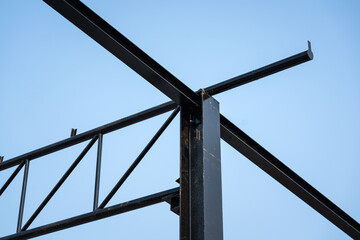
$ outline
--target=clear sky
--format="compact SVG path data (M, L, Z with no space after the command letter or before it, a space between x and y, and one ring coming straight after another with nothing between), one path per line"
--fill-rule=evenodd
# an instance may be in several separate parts
M220 103L220 112L356 220L360 222L360 146L360 77L360 1L349 1L229 1L102 1L86 0L85 3L128 38L191 88L197 90L306 50L308 39L313 43L314 60L285 71L215 96ZM0 156L4 155L6 160L68 137L72 128L77 128L80 133L167 101L167 97L152 86L47 5L39 0L1 0L0 5L0 91ZM350 239L344 233L231 147L222 141L222 165L224 232L224 239ZM179 232L178 216L169 211L169 205L164 203L45 236L37 239L177 239ZM179 121L178 116L109 204L114 204L177 186L176 180L179 175ZM100 199L103 199L167 117L169 113L104 136ZM92 207L96 153L94 146L62 187L30 227L34 227L90 211ZM77 156L86 143L33 161L30 166L24 217L25 222ZM0 198L0 236L15 233L23 170ZM0 171L0 187L13 170Z

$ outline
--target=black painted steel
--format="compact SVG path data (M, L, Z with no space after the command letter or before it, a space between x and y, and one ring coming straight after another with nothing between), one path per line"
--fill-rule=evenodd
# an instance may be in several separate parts
M94 211L74 217L35 228L20 232L16 234L10 235L0 238L0 240L13 240L28 239L69 228L98 220L116 215L148 206L163 202L168 198L174 195L174 196L178 194L180 188L174 188L169 190L150 195L140 198L115 205L102 209L98 209Z
M94 199L93 210L96 210L98 207L99 192L100 182L101 162L102 148L103 139L103 136L104 135L100 134L98 136L98 145L97 156L96 167L95 180Z
M11 167L20 164L22 160L27 159L32 160L65 148L82 142L90 139L95 135L100 133L105 134L122 128L159 115L175 109L177 105L175 102L170 101L132 115L96 128L70 138L58 142L19 156L0 163L0 171ZM233 88L259 79L260 76L264 77L293 66L295 62L299 64L307 60L304 59L312 60L312 56L311 47L308 50L279 61L275 64L271 64L238 76L214 85L205 88L206 91L212 95L218 94ZM305 53L309 56L307 58ZM199 94L200 90L196 93Z
M7 188L13 180L17 175L19 171L20 171L24 164L24 161L22 161L14 171L12 174L4 184L2 188L0 190L0 197Z
M360 239L360 228L358 223L272 155L225 118L222 115L219 121L218 103L204 92L194 92L82 3L78 0L44 0L48 4L140 75L174 101L166 103L150 109L81 134L64 140L34 151L0 163L0 171L14 166L19 165L0 191L0 195L14 178L25 162L25 168L17 231L20 231L24 205L29 162L31 160L93 138L87 147L94 144L98 135L100 136L99 142L94 195L94 209L97 209L99 189L102 135L107 133L174 109L177 105L181 106L181 136L180 191L174 189L104 209L98 209L91 213L86 214L15 234L1 239L15 239L30 238L81 224L159 202L176 198L180 193L180 239L222 239L222 229L221 188L219 128L223 139L320 213L353 238ZM209 87L205 89L210 95L217 94L313 59L310 43L308 50L261 68ZM165 129L165 123L98 208L104 207L141 160L146 153ZM71 172L78 158L25 225L22 230L26 230L52 196Z
M181 146L181 156L180 187L185 189L180 191L180 239L185 240L193 239L202 240L221 240L223 237L222 212L221 164L220 155L220 123L219 106L218 102L204 91L202 91L202 109L197 112L193 111L188 113L186 109L182 109Z
M179 184L180 182L179 199L179 212L180 220L179 218L180 232L180 240L190 240L190 221L189 223L190 215L190 206L189 202L190 198L190 191L189 180L190 172L189 174L190 166L189 160L190 158L190 143L189 145L190 137L190 130L191 126L190 117L190 113L184 109L181 109L180 116L180 177Z
M311 48L311 44L308 40L308 50L305 51L284 59L268 65L258 69L241 75L219 83L204 89L211 95L214 95L231 89L259 79L273 74L284 70L303 63L313 59L313 54Z
M80 1L76 0L43 0L67 19L93 39L119 59L158 89L179 105L192 108L193 107L199 106L200 98L189 88L149 56L110 25Z
M180 214L180 208L179 195L175 195L177 196L172 196L171 198L167 198L166 201L167 202L170 204L170 210L179 216Z
M191 162L192 166L191 181L191 197L195 197L191 204L197 203L196 199L199 197L193 195L196 194L201 198L203 198L203 202L198 208L197 212L203 214L198 217L199 224L203 224L204 230L197 227L198 234L203 237L204 240L219 240L223 239L222 199L221 166L220 139L220 122L219 103L205 92L202 93L202 130L200 136L202 143L202 149L198 149L202 152L202 162ZM197 189L199 180L203 186ZM193 172L197 172L198 174L195 178ZM200 190L204 191L201 195L199 194ZM194 221L194 215L191 220ZM199 239L195 237L190 239ZM195 148L191 151L194 152ZM191 208L195 208L192 205Z
M43 0L75 25L139 74L179 105L187 108L199 105L200 100L198 96L189 88L164 68L145 53L89 8L78 0ZM308 50L293 56L240 76L230 79L226 82L217 84L209 88L205 89L210 95L216 94L258 79L294 66L302 63L311 60L313 57L309 41L309 46Z
M23 160L27 159L32 160L46 155L77 144L93 138L94 135L98 135L99 133L106 134L113 131L126 127L139 122L156 116L161 114L172 110L176 108L176 104L172 102L168 102L149 109L129 116L121 119L99 127L77 135L52 144L36 150L5 161L0 164L0 171L20 164Z
M173 102L168 102L147 110L113 122L94 129L65 140L58 142L37 150L6 161L1 163L0 164L0 170L3 170L21 163L24 159L28 158L30 160L62 149L87 140L96 134L101 133L105 134L144 120L171 110L175 108L176 104ZM282 67L278 67L271 63L270 65L223 82L206 88L209 91L214 94L220 93L231 88L230 83L235 84L232 86L238 86L246 82L249 82L249 76L253 76L252 81L257 80L259 75L267 76L269 72L272 73L283 70ZM311 61L311 50L309 47L309 50L286 59L279 61L283 67L288 64L290 66L296 62L300 63L306 58L306 54ZM258 74L252 74L252 72L258 72ZM296 57L300 58L295 62ZM300 196L298 196L305 201L307 201Z
M130 175L146 154L154 144L169 125L179 112L179 107L177 107L156 133L131 165L120 179L113 188L100 205L99 207L100 209L105 207L106 205L111 199L126 180Z
M25 162L24 165L25 165L24 172L22 187L22 190L20 202L18 220L17 227L17 231L18 233L21 229L22 222L23 216L24 207L25 201L26 191L28 178L29 166L29 160L27 159L23 161Z
M223 116L221 116L221 138L263 170L313 208L338 227L354 239L360 239L360 224L352 218L332 202L313 187L293 171L256 142Z
M70 137L72 137L76 135L77 133L77 129L72 128L71 130Z
M96 141L98 137L98 135L97 135L93 137L93 138L83 150L69 168L61 178L55 186L35 211L26 223L21 230L25 231L35 219L42 210L46 205L61 186L72 172L75 168L80 162Z

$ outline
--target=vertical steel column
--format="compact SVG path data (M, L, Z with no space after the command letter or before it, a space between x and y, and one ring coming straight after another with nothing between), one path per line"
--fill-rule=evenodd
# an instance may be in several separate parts
M17 232L19 232L21 231L21 227L22 223L23 214L25 199L27 183L28 176L29 164L29 160L27 159L23 161L25 161L25 165L23 181L21 197L19 210L18 221L17 228Z
M93 210L96 210L98 207L99 192L100 180L101 162L102 148L103 136L104 135L100 133L98 136L98 149L97 154L96 171L95 182L94 197L94 201Z
M181 108L180 117L180 184L179 195L180 201L179 199L180 225L180 240L190 240L190 217L189 212L190 214L189 180L189 165L190 151L189 147L190 131L190 121L191 115L183 108Z
M219 106L218 102L204 91L202 91L202 107L196 111L188 112L184 109L181 110L181 139L180 182L180 240L223 240L222 209L221 167L220 154L220 121Z

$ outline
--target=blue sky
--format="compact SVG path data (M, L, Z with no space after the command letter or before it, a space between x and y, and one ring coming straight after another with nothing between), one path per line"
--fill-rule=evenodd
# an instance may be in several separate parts
M306 40L311 40L315 57L312 61L216 96L222 113L249 135L355 219L360 222L360 173L360 94L359 68L360 44L360 3L355 1L238 1L101 1L86 0L85 3L128 38L191 88L197 90L306 50ZM1 91L0 112L0 155L5 155L5 160L68 137L72 128L77 128L80 133L164 102L169 99L40 0L2 0L0 4L0 87ZM224 239L349 239L348 236L228 145L222 141L222 162ZM44 236L38 239L178 239L178 216L169 211L169 206L165 203ZM176 180L179 174L179 121L178 116L110 203L114 204L177 186ZM100 198L105 196L167 117L169 113L105 136L101 177ZM94 146L32 225L34 227L90 211L92 206L96 149ZM32 161L30 167L24 221L30 216L85 145L81 145ZM16 228L22 176L22 171L0 199L0 236L11 234ZM13 169L0 172L0 186L4 183Z

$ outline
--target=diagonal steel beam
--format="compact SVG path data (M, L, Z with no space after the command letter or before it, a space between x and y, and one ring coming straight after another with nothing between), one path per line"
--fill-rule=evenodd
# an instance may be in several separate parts
M360 224L352 218L327 198L298 175L270 153L247 135L227 119L222 114L220 118L221 124L221 138L255 164L288 189L338 227L354 239L360 239Z
M170 98L177 104L183 107L188 108L198 107L200 103L200 96L194 92L139 48L79 0L43 0L80 29L119 59ZM298 54L266 66L260 69L247 73L212 86L205 89L210 95L216 94L244 84L286 69L313 59L313 55L310 45L308 41L308 50Z
M49 5L106 49L158 89L179 105L188 108L198 107L200 103L200 97L194 92L154 60L105 21L79 0L43 0Z

